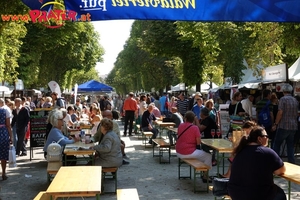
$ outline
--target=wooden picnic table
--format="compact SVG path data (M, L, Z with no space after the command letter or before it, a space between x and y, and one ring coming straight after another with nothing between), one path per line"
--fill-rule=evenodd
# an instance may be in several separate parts
M201 143L206 145L210 147L215 150L216 150L217 154L217 162L218 160L217 167L217 174L219 174L220 160L222 160L223 166L223 175L224 173L224 165L225 153L232 153L233 149L232 142L229 141L224 139L201 139Z
M101 188L102 170L102 166L74 166L72 167L61 167L48 188L46 193L51 195L51 199L55 200L59 197L90 197L94 196L98 200L100 199Z
M82 142L79 141L72 144L68 144L66 145L64 150L65 158L65 165L67 165L67 161L74 161L72 160L67 160L67 156L69 155L78 156L83 156L87 155L89 156L83 158L88 161L92 161L92 164L94 164L94 156L95 150L88 148L94 145L94 143L90 143L86 144Z
M300 166L298 165L293 164L288 162L284 162L284 164L286 168L286 172L283 174L279 176L287 180L288 180L288 199L290 200L291 192L291 182L293 182L297 184L300 184Z

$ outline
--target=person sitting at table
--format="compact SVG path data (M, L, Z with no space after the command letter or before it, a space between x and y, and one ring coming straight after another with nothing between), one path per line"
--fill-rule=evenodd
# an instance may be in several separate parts
M247 121L243 124L242 129L244 132L245 130L246 135L249 135L253 127L257 126L257 124L253 121ZM228 158L228 160L230 163L228 170L224 175L221 174L217 175L221 178L229 178L231 173L231 164L234 158L233 157L229 157L231 158Z
M102 140L100 141L98 145L92 146L89 148L96 150L98 156L95 161L95 165L100 165L103 167L119 167L122 165L123 161L123 157L121 151L121 144L120 139L117 134L113 131L113 124L112 120L105 118L103 118L100 123L100 129L103 136Z
M216 123L209 115L210 112L208 108L205 107L201 109L201 113L200 114L201 120L199 128L201 132L202 133L203 133L205 139L210 138L212 138L211 131L211 130L215 130L219 128L218 127ZM215 150L213 150L212 159L212 164L213 166L217 165L217 161L215 158ZM211 148L205 145L202 145L202 149L208 153L210 153ZM214 138L218 138L218 137L215 133Z
M113 111L109 110L104 110L102 113L103 118L107 118L111 120L112 120L113 124L113 132L114 132L119 136L121 143L121 151L123 156L123 165L129 164L131 163L125 160L124 159L129 159L126 154L125 151L125 143L120 137L120 129L118 124L113 118ZM99 125L96 133L92 138L91 140L95 142L99 142L100 143L103 138L104 135L102 133Z
M62 139L59 143L59 145L63 147L67 144L72 144L80 140L80 138L76 138L68 137L64 136L61 130L64 122L63 121L64 116L63 115L63 111L59 109L53 109L49 114L48 119L52 127L50 131L43 149L45 158L46 158L47 153L47 149L50 143L60 141L58 140Z
M176 152L178 157L181 158L195 158L203 162L210 167L212 166L212 155L200 149L201 140L201 136L199 130L199 128L195 125L192 123L194 122L196 117L194 113L191 111L187 111L184 117L184 123L180 124L178 128L178 136L176 146ZM208 181L208 177L203 177L203 182L207 182Z
M178 127L182 122L183 124L183 119L182 115L178 112L177 111L177 107L172 107L171 112L172 112L171 117L171 118L175 124L174 128L178 128ZM177 133L176 133L173 131L169 130L168 132L168 136L170 143L170 145L174 145L174 139L176 143L177 139Z
M156 118L153 114L153 105L150 103L147 110L143 113L142 118L141 126L142 131L151 131L153 134L149 141L149 144L152 144L152 139L155 139L157 137L158 133L158 129L154 128L152 123L156 120Z
M201 97L197 97L195 100L196 100L196 102L192 108L192 110L196 116L200 123L201 119L201 115L200 117L201 111L204 107L203 103L203 99Z
M75 111L73 106L68 106L67 111L67 113L65 117L64 116L64 121L67 127L72 127L74 125L74 121L73 123L71 116L74 112Z
M102 119L101 112L99 108L95 106L93 106L92 109L92 111L89 116L89 121L93 126L91 130L91 135L93 135L97 132L97 128L100 123L101 119Z
M232 200L252 200L256 199L260 200L285 200L286 196L283 190L275 184L274 185L273 175L280 175L284 173L286 169L283 162L276 152L266 146L268 143L268 136L263 128L259 126L255 126L250 132L249 136L243 136L238 146L234 149L232 154L234 158L232 164L231 173L228 185L228 191Z

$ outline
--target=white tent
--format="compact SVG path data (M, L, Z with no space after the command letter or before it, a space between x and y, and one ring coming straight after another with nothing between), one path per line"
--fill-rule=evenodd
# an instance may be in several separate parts
M8 87L4 86L0 86L0 97L10 97L11 94L13 90L10 90Z
M262 81L261 82L261 77L257 77L253 75L253 70L249 68L248 67L248 65L244 59L243 63L247 68L248 69L243 70L244 76L243 76L241 81L238 85L238 89L243 88L255 89L259 88L260 85ZM262 68L262 65L258 64L257 67L258 68Z
M185 83L180 83L174 86L171 86L171 90L167 92L185 91L186 90ZM201 90L200 92L205 94L208 93L209 89L211 89L210 86L210 82L206 82L202 84L201 85ZM196 92L196 86L192 86L192 87L188 89L188 93L192 93ZM212 83L212 88L214 88L219 87L214 83Z
M296 61L288 70L288 77L290 81L294 81L296 82L300 80L300 56Z

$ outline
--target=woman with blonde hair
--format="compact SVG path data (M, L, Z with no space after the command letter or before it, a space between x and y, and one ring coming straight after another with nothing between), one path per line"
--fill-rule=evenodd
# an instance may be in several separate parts
M93 126L91 130L91 135L94 135L97 131L98 125L99 125L101 120L102 120L101 112L99 108L95 106L93 106L91 110L91 113L89 113L89 121Z
M168 105L169 112L173 113L172 112L172 109L173 107L177 107L177 100L175 96L172 96L171 100L170 98L169 107Z

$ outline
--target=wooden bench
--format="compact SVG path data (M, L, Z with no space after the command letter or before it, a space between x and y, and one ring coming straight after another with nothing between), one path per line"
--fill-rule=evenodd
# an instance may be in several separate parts
M51 177L52 178L55 176L62 165L62 162L60 161L56 161L58 162L48 162L47 169L47 179L49 183L51 181Z
M208 177L210 167L202 162L195 158L179 158L178 161L178 177L179 179L183 178L187 178L191 179L191 168L195 169L194 170L194 184L193 182L194 188L194 193L196 192L200 192L203 190L196 190L196 182L197 174L200 179L202 175ZM187 164L189 167L189 176L181 176L181 168L183 164ZM207 181L206 188L207 189L203 191L209 192L209 181Z
M142 131L143 137L143 142L145 146L145 149L147 144L148 144L148 140L153 136L153 133L150 131Z
M128 189L118 189L117 192L117 200L129 200L127 199L134 200L139 200L139 198L138 193L136 188L130 188Z
M222 200L231 200L231 197L229 195L225 195L219 198ZM209 186L209 190L212 191L213 191L213 186ZM218 197L215 196L214 199L217 200L218 200Z
M116 193L117 191L117 174L118 168L116 167L102 167L102 193L104 193L104 185L104 181L107 179L113 179L115 184L115 190L112 192L105 192L106 193ZM111 174L108 174L109 173Z
M170 159L171 155L170 148L171 147L170 144L163 139L152 139L153 153L153 157L159 157L159 160L160 164L163 163L170 163ZM166 162L162 162L163 153L166 152L168 153L168 161ZM156 146L159 150L159 153L157 154L155 154L155 150Z
M42 191L38 193L38 195L33 199L36 200L49 200L51 197L51 195L46 193L46 191Z

